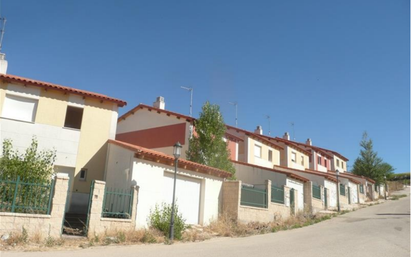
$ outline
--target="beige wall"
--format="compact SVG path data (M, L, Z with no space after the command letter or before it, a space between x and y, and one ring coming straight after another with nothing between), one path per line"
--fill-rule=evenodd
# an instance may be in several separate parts
M247 146L248 163L265 167L271 168L275 165L280 165L280 152L279 150L269 146L251 138L246 136L244 139L248 141ZM259 157L255 156L255 146L257 146L261 147L261 157ZM269 161L269 150L273 151L272 152L272 161Z
M337 169L341 172L346 172L347 170L347 163L340 158L335 155L333 155L332 166L331 165L332 169L332 170L336 170ZM339 165L337 165L337 160L339 163ZM342 165L342 161L343 163L343 168Z
M86 98L83 114L83 118L80 137L78 154L75 173L74 192L89 193L90 184L92 180L104 180L105 161L107 152L107 143L111 130L111 126L112 116L117 114L112 112L113 103L107 102L102 103L98 100ZM86 181L79 181L79 173L82 168L87 168L87 177Z
M68 99L69 98L67 94L65 95L63 92L50 90L46 91L43 89L38 103L36 116L35 123L50 125L54 126L63 127L64 125L66 114Z
M32 214L14 213L0 212L0 234L2 235L8 233L22 233L23 228L26 230L29 236L39 235L43 238L47 238L48 236L55 237L60 237L61 235L68 189L69 177L65 174L59 174L56 176L54 192L52 203L50 215Z

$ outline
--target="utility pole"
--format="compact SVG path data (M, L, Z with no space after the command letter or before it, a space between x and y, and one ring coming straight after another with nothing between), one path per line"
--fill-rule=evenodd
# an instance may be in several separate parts
M193 88L190 88L181 86L181 88L186 90L189 91L190 91L190 107L189 116L192 117L192 111L193 95Z
M235 126L237 129L238 125L238 104L235 100L235 102L230 102L228 103L235 106Z

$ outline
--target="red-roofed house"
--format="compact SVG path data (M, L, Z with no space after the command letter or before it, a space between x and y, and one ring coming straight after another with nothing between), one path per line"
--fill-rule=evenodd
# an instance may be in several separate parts
M164 153L120 141L110 140L108 150L108 156L105 174L106 187L127 190L133 185L139 186L136 223L136 227L147 227L148 217L151 211L158 205L165 203L171 204L172 200L174 165L174 157ZM189 224L195 224L206 225L211 221L217 219L221 202L221 192L224 179L230 177L230 173L214 168L188 161L183 159L179 159L178 164L176 186L176 199L179 211Z
M165 103L163 97L158 97L152 106L140 104L122 116L118 119L116 140L122 141L169 154L173 154L173 146L176 142L180 142L182 146L182 158L186 160L186 152L189 147L189 140L195 132L194 124L196 120L191 117L177 113L165 110ZM231 154L230 156L232 160L237 160L238 152L239 151L238 144L242 139L234 135L226 134L225 139Z
M11 139L14 147L23 152L30 144L33 137L37 138L39 149L55 149L57 156L55 167L57 172L69 173L70 180L71 205L66 207L66 211L85 213L87 209L91 180L103 179L104 174L107 140L115 137L118 108L127 105L124 101L103 95L73 88L7 74L0 74L0 140L2 145L4 139Z

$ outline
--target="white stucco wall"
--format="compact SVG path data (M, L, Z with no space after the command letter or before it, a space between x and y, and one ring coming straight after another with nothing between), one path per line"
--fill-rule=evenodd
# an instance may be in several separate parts
M303 182L298 181L290 178L287 178L286 185L290 188L292 188L298 191L298 209L299 211L303 211L304 209L304 187Z
M57 149L55 165L64 166L75 167L80 137L80 130L71 129L48 125L35 123L31 123L12 120L0 118L0 147L2 148L4 139L11 139L13 144L13 148L18 150L21 153L25 151L27 147L31 144L33 136L36 136L39 146L39 150L43 150L45 149L50 150Z
M163 201L164 195L169 193L163 191L163 181L165 172L173 174L175 169L171 166L145 160L134 158L134 152L113 144L109 144L109 149L107 161L106 178L107 187L124 188L126 189L133 185L139 186L139 190L136 223L137 228L148 227L148 216L157 203L159 206ZM187 177L199 180L200 184L199 224L206 225L211 221L217 219L219 214L219 206L223 179L197 172L186 170L178 168L178 176L181 178Z
M328 203L329 207L337 207L337 192L336 183L333 182L328 180L325 180L324 185L328 190L329 196L329 201Z
M350 188L350 194L351 200L351 204L359 203L358 194L358 189L357 184L353 183L349 181L348 185Z

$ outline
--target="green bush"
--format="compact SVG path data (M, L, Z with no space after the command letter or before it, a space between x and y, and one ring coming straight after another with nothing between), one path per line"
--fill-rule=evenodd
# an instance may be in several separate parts
M172 206L171 204L162 203L161 206L156 205L154 210L150 212L149 218L150 226L159 230L169 239L170 222L171 218ZM179 213L178 207L175 203L174 220L174 238L180 240L181 240L182 236L182 232L188 227L185 223L186 220L183 218L181 213Z

